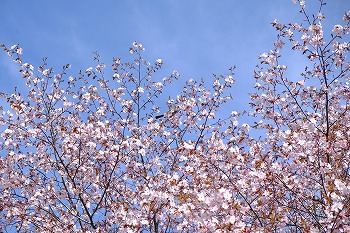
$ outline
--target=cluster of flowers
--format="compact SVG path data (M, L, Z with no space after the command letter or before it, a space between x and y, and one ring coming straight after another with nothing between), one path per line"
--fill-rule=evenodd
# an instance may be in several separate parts
M292 0L300 5L300 11L305 17L304 24L283 24L276 20L272 24L278 32L278 38L272 50L259 56L261 62L254 74L256 79L255 92L251 94L250 112L239 113L234 111L225 118L219 108L231 102L231 86L235 83L233 68L225 75L213 76L212 84L208 86L204 81L188 80L184 88L175 98L166 100L167 111L161 112L162 94L179 75L177 71L162 79L157 80L157 72L163 65L161 58L151 63L143 58L144 47L135 41L129 51L135 56L135 61L123 63L120 58L113 59L111 79L107 78L106 64L100 63L98 53L95 60L99 63L76 76L66 77L70 65L65 65L59 74L44 64L37 69L21 60L22 49L17 45L11 47L1 46L17 62L28 89L26 94L17 90L11 94L0 93L11 107L0 114L1 139L0 144L0 229L6 231L35 232L350 232L350 128L348 124L350 120L350 62L346 55L350 50L348 43L350 11L344 15L344 25L336 24L332 30L330 41L325 41L322 23L325 18L321 11L324 4L320 1L320 11L312 16L307 15L305 1ZM298 79L294 77L283 62L282 51L289 44L292 50L306 57L309 62ZM239 124L242 114L256 122Z

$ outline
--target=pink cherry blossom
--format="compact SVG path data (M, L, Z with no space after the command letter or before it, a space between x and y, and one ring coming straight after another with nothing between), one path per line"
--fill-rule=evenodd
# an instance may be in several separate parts
M22 50L17 44L9 48L1 44L4 51L15 60L27 89L16 89L11 93L0 92L3 104L0 114L0 181L0 229L6 232L247 232L348 232L350 224L350 181L349 176L350 152L350 110L349 12L343 17L345 24L326 28L323 1L318 1L319 6L315 12L308 12L304 1L293 0L303 18L297 23L282 23L275 19L271 25L276 29L277 39L268 52L261 51L260 62L252 73L255 83L250 92L250 103L244 111L238 112L231 100L236 97L232 88L235 83L235 66L222 75L213 75L211 80L189 79L177 95L170 97L165 92L181 75L175 70L166 77L158 75L164 60L146 61L142 43L134 42L129 50L133 59L128 62L120 58L113 58L110 73L98 54L94 53L96 63L78 74L69 74L69 63L58 71L48 67L46 60L36 68L28 62L22 62ZM290 68L297 61L288 59L295 54L305 57L299 74Z

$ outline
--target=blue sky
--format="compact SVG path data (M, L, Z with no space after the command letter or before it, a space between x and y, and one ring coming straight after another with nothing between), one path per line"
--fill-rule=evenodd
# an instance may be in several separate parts
M226 74L229 67L237 65L236 75L237 83L232 91L237 105L232 110L248 109L249 96L246 94L251 91L254 81L252 76L255 65L259 62L257 58L260 53L270 50L276 38L276 34L270 23L276 18L283 22L299 22L301 16L298 12L299 8L289 0L248 0L244 1L232 0L151 0L147 1L135 0L67 1L69 0L51 1L44 0L26 1L1 0L0 14L0 42L9 46L19 43L24 50L23 60L36 65L41 64L41 58L48 57L48 64L58 70L67 63L73 64L70 75L75 75L79 69L85 69L96 64L93 60L93 51L98 51L102 57L102 61L108 64L113 56L127 60L130 56L127 50L135 40L143 44L146 49L145 58L153 61L159 58L163 58L164 64L162 71L159 75L166 76L176 69L181 75L180 81L174 85L174 93L180 92L185 81L191 78L198 79L202 78L209 79L212 74ZM0 80L2 84L0 91L9 91L23 82L14 65L4 52L0 52ZM326 10L327 22L331 25L341 22L342 14L350 8L349 0L332 0L327 3ZM306 9L312 11L315 0L308 0ZM292 58L288 61L296 65L299 59Z

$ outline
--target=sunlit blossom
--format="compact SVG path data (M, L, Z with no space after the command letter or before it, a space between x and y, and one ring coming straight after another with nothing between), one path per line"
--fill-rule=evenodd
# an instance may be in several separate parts
M162 59L157 59L156 62L160 65L164 64L163 63Z
M340 35L341 35L343 31L343 27L341 25L337 24L338 25L335 25L332 31L334 33L339 36Z
M345 13L343 17L344 22L345 21L350 20L350 11L349 11Z
M105 64L101 63L103 64L98 64L95 69L97 72L103 72L104 68L105 68Z
M236 82L235 81L233 77L234 76L229 75L227 77L226 75L225 81L232 84Z

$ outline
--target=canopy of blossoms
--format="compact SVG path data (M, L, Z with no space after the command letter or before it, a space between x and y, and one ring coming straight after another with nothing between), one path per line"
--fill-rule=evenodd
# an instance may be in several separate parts
M261 54L254 75L256 83L250 95L251 101L245 112L226 111L232 100L231 89L235 82L233 66L225 75L214 75L211 81L188 80L180 93L173 99L162 93L181 75L176 71L161 80L156 74L163 64L161 58L151 63L145 59L142 44L135 42L129 50L135 60L128 62L114 57L110 72L95 53L96 65L70 77L68 64L57 72L50 68L44 58L42 66L34 67L21 59L22 49L17 44L11 47L1 46L17 64L27 88L8 93L0 92L0 97L5 100L0 117L0 229L4 232L203 232L350 232L350 113L350 63L347 55L350 50L349 37L350 10L343 17L343 24L334 25L332 31L324 31L322 24L327 17L322 13L325 3L319 0L319 12L307 12L305 1L292 0L299 6L302 22L284 24L276 20L271 24L277 30L277 39L271 51ZM301 74L293 75L284 62L283 53L299 53L309 61ZM252 119L253 124L244 123L243 119ZM217 114L225 106L224 114Z

